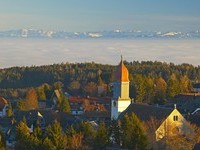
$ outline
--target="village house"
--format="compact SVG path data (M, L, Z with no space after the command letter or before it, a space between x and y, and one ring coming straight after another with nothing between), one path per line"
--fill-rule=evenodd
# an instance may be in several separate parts
M154 123L155 127L156 128L154 132L155 134L155 140L158 141L162 139L167 135L179 132L179 133L184 134L191 132L191 130L189 124L186 120L176 108L176 106L175 105L173 109L169 108L165 108L157 106L153 106L145 104L140 104L132 103L119 117L119 119L121 119L127 114L134 113L142 122L147 123L148 121L152 121L152 119L156 122L152 122ZM176 130L177 132L174 131Z
M198 93L186 93L184 94L179 94L175 96L175 97L171 99L169 103L164 106L166 107L170 107L172 108L175 103L177 106L177 107L183 116L186 118L189 117L187 116L196 110L196 109L200 108L200 94Z
M84 113L84 112L95 111L100 111L98 112L105 111L110 111L110 98L103 98L99 97L101 98L91 97L71 97L67 100L69 100L69 102L71 109L71 113L74 115L80 115Z
M111 123L110 122L110 112L106 111L101 112L99 111L88 111L90 112L86 112L79 116L79 119L85 121L93 121L97 123L103 122L107 124Z
M34 129L37 125L43 130L44 130L51 124L56 120L57 121L58 121L64 130L68 127L77 122L76 118L72 115L68 113L62 112L57 112L50 110L30 110L28 111L16 111L14 117L15 118L0 118L0 122L2 130L4 134L6 142L6 145L8 149L13 149L16 141L16 125L18 125L18 123L24 119L26 119L26 122L29 129L29 132L32 133Z
M110 111L110 98L104 97L85 97L73 96L69 96L71 97L67 97L71 110L71 114L77 116L78 116L84 113L84 112L93 111ZM51 108L54 109L56 105L59 98L63 95L61 90L55 90L51 98Z
M199 93L200 91L200 83L197 83L193 85L194 92L195 92Z
M59 99L60 99L62 95L62 91L60 90L54 90L54 91L52 95L50 100L50 104L49 104L53 110L55 108L57 104Z
M197 108L196 110L187 116L189 121L194 124L195 124L200 127L200 108Z
M74 115L80 115L84 113L83 106L83 102L82 98L78 97L71 97L67 100L69 100L69 102L71 110L71 114Z
M56 121L60 122L61 126L65 129L68 125L72 125L76 120L71 114L63 112L58 112L50 110L31 110L29 111L17 111L15 114L15 119L18 123L19 122L25 118L28 126L31 130L38 124L42 129L44 129L49 125L53 123L53 121L58 120Z
M8 105L8 101L4 98L0 96L0 117L5 117L7 115Z

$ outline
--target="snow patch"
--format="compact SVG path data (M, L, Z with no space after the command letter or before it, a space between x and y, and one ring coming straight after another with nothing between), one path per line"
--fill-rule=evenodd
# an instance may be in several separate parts
M95 38L102 37L102 35L98 33L89 33L89 35L88 33L89 37Z
M45 32L44 30L43 35L43 36L48 37L50 37L51 38L54 33L53 31L47 31Z
M26 38L28 37L28 30L26 29L22 29L21 33L21 37Z
M174 36L180 33L176 32L168 32L162 35L163 37L166 36Z
M156 34L161 35L162 34L159 30Z
M73 34L78 36L80 34L77 32L73 32L75 33Z
M113 32L119 33L122 31L119 29L118 29Z

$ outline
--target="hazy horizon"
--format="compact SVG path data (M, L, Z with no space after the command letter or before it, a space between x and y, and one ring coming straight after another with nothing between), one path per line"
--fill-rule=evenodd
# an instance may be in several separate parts
M67 40L45 39L10 39L2 38L0 41L0 57L1 55L0 64L0 68L5 68L17 66L47 65L57 63L63 63L67 62L71 63L92 62L92 61L97 63L106 64L117 65L120 60L120 55L123 55L124 60L131 61L158 61L170 63L171 62L177 64L188 63L196 66L200 65L199 59L200 57L199 48L200 50L200 39L194 40L171 40L161 39L163 40L155 39L134 39L130 40L116 39L112 39L108 40L100 39Z

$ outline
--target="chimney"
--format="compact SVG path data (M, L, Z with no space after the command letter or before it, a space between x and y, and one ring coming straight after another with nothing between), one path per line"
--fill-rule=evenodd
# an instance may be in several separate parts
M176 104L174 104L174 109L176 109Z

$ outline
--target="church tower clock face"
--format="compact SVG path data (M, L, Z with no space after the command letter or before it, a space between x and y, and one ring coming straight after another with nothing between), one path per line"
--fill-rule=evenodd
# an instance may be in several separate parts
M117 119L120 113L122 112L130 105L131 101L131 100L129 96L129 74L128 70L124 64L123 61L123 60L121 57L121 61L117 67L115 74L115 77L113 85L113 97L111 103L111 119Z

